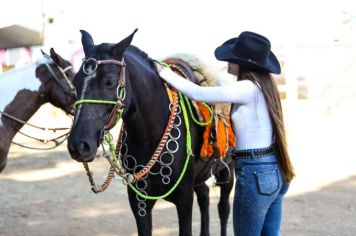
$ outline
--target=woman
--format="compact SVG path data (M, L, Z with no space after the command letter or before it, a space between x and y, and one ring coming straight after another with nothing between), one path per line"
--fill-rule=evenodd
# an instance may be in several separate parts
M286 140L281 103L277 87L270 73L279 74L281 70L280 65L276 57L270 50L271 46L269 40L263 36L252 32L242 32L237 38L233 38L225 42L215 50L215 56L219 60L228 62L228 73L238 76L236 83L217 87L201 87L194 84L172 72L168 67L160 71L160 76L166 81L191 99L197 101L212 103L232 103L231 118L235 132L237 142L237 146L231 155L236 161L236 183L233 210L233 223L235 235L280 235L282 201L291 181L294 176L294 171L288 154Z

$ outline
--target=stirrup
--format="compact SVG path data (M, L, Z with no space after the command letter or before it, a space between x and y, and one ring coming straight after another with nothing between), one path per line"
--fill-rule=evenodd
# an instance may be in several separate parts
M228 176L226 181L217 182L216 179L215 175L213 173L213 168L211 168L211 177L214 185L218 185L225 184L229 183L229 182L231 179L231 172L229 168L229 167L226 162L224 162L221 158L213 160L216 162L220 162L216 165L219 165L220 163L224 165L222 166L228 170Z

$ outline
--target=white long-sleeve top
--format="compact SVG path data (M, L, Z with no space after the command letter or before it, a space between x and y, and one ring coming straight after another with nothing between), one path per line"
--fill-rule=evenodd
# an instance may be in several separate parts
M193 83L178 75L168 68L164 68L160 73L160 76L167 82L192 100L201 102L214 103L233 103L231 115L231 119L234 129L237 142L236 150L243 150L248 149L269 147L273 142L272 138L273 132L270 118L265 100L260 90L252 81L248 80L237 81L226 86L202 87Z

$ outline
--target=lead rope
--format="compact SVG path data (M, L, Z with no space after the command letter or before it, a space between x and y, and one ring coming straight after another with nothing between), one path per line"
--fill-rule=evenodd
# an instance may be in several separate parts
M92 188L91 188L94 193L99 193L105 191L110 184L115 174L115 172L113 168L110 168L108 175L106 179L102 185L97 185L94 180L92 174L92 173L90 170L87 162L84 162L83 165L86 171L87 175L89 179L90 185L91 183Z

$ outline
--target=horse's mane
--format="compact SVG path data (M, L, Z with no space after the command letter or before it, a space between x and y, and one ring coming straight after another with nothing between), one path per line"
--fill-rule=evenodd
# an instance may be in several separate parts
M131 46L129 47L131 51L140 55L143 59L150 60L150 58L147 53L143 51L137 47L133 45L129 45Z
M134 53L138 54L141 57L145 60L147 60L147 61L152 68L156 71L157 71L156 67L154 66L154 62L157 60L152 59L148 54L137 47L133 45L130 45L129 49Z

